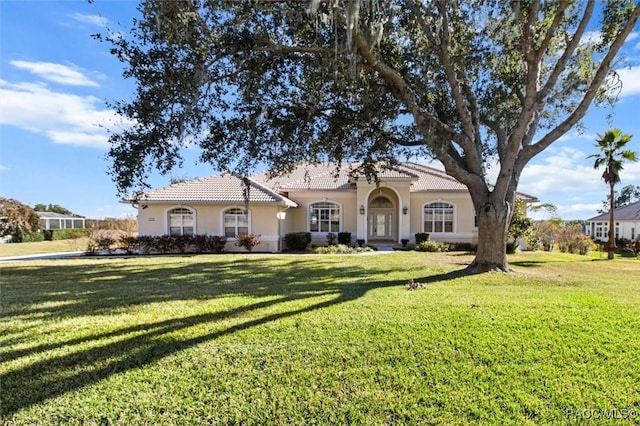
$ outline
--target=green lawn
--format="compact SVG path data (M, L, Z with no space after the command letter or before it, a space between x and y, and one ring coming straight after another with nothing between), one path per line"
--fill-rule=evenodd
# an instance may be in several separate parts
M250 255L135 257L124 259L91 258L23 262L2 264L2 332L0 339L2 420L8 424L224 424L461 424L591 424L637 424L640 420L640 260L599 261L583 256L527 252L509 258L516 273L467 276L451 273L472 260L471 255L401 252L388 254L320 256ZM426 284L424 289L407 291L405 284L411 277Z
M0 244L0 257L6 257L21 256L35 254L44 254L60 252L78 251L82 251L86 250L89 239L88 237L82 237L82 238L63 240L37 242Z

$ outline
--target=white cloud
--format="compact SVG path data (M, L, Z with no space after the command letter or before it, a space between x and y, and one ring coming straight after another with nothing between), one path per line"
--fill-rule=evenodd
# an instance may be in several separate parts
M71 67L65 65L47 62L34 62L14 60L9 63L17 68L26 70L46 80L61 84L75 86L80 86L99 87L99 84L89 78L81 72L75 66Z
M570 147L564 147L560 149L549 151L550 155L528 165L523 171L520 182L519 191L536 196L543 202L552 202L557 206L559 215L564 218L586 218L595 216L598 209L603 207L600 201L606 196L607 188L601 177L603 171L593 169L593 160L586 158L588 154L578 149ZM620 185L637 184L640 180L640 162L625 164L621 174L622 181Z
M599 31L593 31L589 32L586 32L581 39L580 43L583 44L597 44L601 42L602 42L603 38L602 37L602 33Z
M67 144L100 148L106 148L108 144L108 135L105 127L113 127L121 121L114 111L101 108L103 102L95 96L83 96L50 90L44 83L23 83L13 84L0 79L0 125L10 125L45 135L54 143Z
M592 204L585 204L575 203L577 204L565 205L557 205L557 212L560 217L571 218L580 217L586 219L594 216L598 213L596 212L603 207L602 203Z
M0 166L0 172L3 172L9 170L9 168L5 166L1 165Z
M632 67L615 70L622 82L622 85L620 95L622 97L627 96L631 96L640 94L640 65Z
M593 141L597 139L597 135L583 132L574 132L570 133L565 133L556 141L559 142L573 141L582 140ZM554 148L549 148L552 149Z
M76 21L101 27L106 28L108 24L108 19L98 15L87 15L79 13L75 13L69 16Z
M631 32L633 33L630 33L626 40L626 42L629 42L634 40L639 37L640 37L640 33L636 32Z
M536 163L529 164L523 171L520 182L519 189L526 193L537 196L544 202L544 193L567 193L576 196L599 185L600 174L590 165L586 161L587 154L574 148L566 147L561 149L554 155L548 156Z

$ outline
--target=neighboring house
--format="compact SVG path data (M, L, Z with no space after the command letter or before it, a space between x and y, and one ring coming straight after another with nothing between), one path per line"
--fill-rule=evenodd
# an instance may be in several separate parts
M288 232L311 232L314 244L326 245L327 233L351 232L353 241L362 240L370 244L397 244L404 240L415 240L415 233L428 233L434 241L477 243L477 230L473 203L466 187L442 171L414 163L404 163L391 168L380 168L377 172L379 182L368 182L357 163L343 163L339 171L331 164L301 164L286 176L269 179L267 171L246 178L230 173L178 183L148 192L137 200L139 235L164 235L200 234L223 235L231 239L240 234L251 233L260 235L261 243L257 251L280 251L282 237ZM533 197L519 194L527 202L538 201ZM227 250L234 250L233 244L227 244Z
M640 230L640 201L618 208L614 210L615 228L615 238L618 239L622 238L632 240L638 239ZM609 219L609 211L600 215L594 217L587 220L586 231L587 235L592 237L596 241L608 241Z
M36 211L36 213L40 218L40 229L43 230L72 229L81 229L86 228L86 219L83 217L71 216L53 212Z

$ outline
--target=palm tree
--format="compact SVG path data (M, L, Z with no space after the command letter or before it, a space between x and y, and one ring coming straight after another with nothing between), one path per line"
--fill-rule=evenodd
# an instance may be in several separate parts
M632 151L624 149L626 144L631 140L632 135L623 134L620 129L607 130L604 135L597 134L599 138L596 142L596 147L600 148L600 153L592 155L586 158L595 158L594 165L595 170L605 165L605 170L602 175L602 179L610 186L609 201L609 227L607 248L608 254L608 259L613 259L616 246L614 228L614 204L615 198L614 185L620 182L620 178L619 174L623 167L625 161L633 162L637 161L637 154Z

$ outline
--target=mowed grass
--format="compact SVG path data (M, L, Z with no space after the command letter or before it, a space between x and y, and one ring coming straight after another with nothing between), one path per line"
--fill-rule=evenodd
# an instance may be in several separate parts
M18 243L12 243L0 244L0 257L8 257L29 255L36 254L43 254L74 251L85 251L89 242L89 237L82 237L82 238L64 240Z
M640 260L601 261L582 256L527 252L509 258L516 273L463 276L454 272L472 260L470 255L400 252L389 254L327 256L245 255L138 257L123 259L88 258L2 264L2 334L0 338L2 420L10 424L274 424L517 424L613 424L640 423ZM424 283L426 288L408 292L405 283L412 278Z

